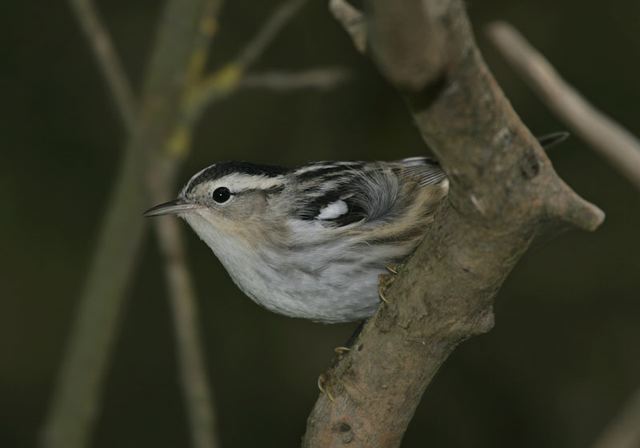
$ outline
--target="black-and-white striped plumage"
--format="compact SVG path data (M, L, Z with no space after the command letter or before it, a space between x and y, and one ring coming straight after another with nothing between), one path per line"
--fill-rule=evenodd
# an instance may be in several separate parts
M176 213L183 217L215 253L237 285L256 302L277 313L329 323L361 320L374 313L379 303L378 276L386 272L386 266L402 262L415 248L422 238L435 209L448 192L448 181L436 162L426 158L417 157L393 162L318 162L291 169L238 162L217 163L195 174L183 189L178 199L150 214Z
M387 219L400 212L403 204L399 197L406 183L412 182L422 187L438 184L445 179L444 173L435 161L422 157L418 157L394 162L317 162L295 170L292 174L297 180L298 190L302 193L297 196L295 211L296 216L305 220L317 220L334 227L339 227L355 223L365 224Z
M330 323L360 320L373 314L379 303L378 276L386 271L386 266L402 262L415 248L423 237L435 210L448 193L448 181L436 161L421 157L391 162L316 162L293 169L240 162L216 163L193 176L175 200L150 209L146 215L177 214L184 218L213 251L238 286L256 302L277 313ZM567 133L554 133L538 138L543 146L550 147L566 139Z

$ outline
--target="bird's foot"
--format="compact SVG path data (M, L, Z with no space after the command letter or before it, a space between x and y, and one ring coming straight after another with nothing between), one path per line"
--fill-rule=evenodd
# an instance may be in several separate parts
M379 285L378 291L379 297L381 301L388 305L390 303L386 297L384 291L385 287L383 285Z
M398 274L400 266L400 264L390 264L384 267L391 273L391 274L396 275Z
M343 354L348 352L352 350L350 349L352 348L345 346L334 347L334 352L339 356L343 355Z
M326 374L322 373L318 378L317 383L318 389L319 389L321 393L326 394L328 398L331 402L334 402L335 400L329 389L330 388L326 385L327 381L327 377Z
M380 298L384 303L389 304L389 301L386 297L385 292L388 287L392 284L395 279L395 274L379 274L379 280L378 293Z

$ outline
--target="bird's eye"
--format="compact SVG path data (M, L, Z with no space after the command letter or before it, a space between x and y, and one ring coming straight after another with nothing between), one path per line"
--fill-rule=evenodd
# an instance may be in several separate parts
M217 187L212 194L212 197L214 201L221 204L226 202L230 199L231 195L231 194L228 188L224 187Z

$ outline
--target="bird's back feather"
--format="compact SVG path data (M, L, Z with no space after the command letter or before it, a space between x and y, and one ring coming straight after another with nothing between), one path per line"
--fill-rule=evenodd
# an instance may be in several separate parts
M384 220L398 214L400 206L401 192L408 187L426 188L440 183L447 178L439 165L434 160L423 157L415 157L392 162L318 162L300 168L290 173L298 179L296 190L305 194L297 194L298 200L294 208L297 218L304 220L320 221L330 226L339 227L357 223L363 224Z

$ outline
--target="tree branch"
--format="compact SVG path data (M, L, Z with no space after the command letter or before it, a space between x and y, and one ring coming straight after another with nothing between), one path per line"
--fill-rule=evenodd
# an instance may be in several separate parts
M253 38L248 43L240 53L233 63L237 66L246 69L254 64L281 31L300 10L307 0L287 0L282 3L270 16L264 23Z
M341 68L319 68L300 72L290 72L276 71L249 73L240 81L241 87L248 88L259 88L277 91L285 91L308 88L319 89L330 89L343 82L349 77L349 72Z
M200 340L200 327L197 317L197 303L192 278L189 272L179 223L171 218L156 221L154 226L156 231L160 248L163 254L176 335L179 373L187 410L194 446L198 448L215 448L221 446L218 439L217 422L213 400L213 393L208 384L204 353ZM169 196L171 185L164 184L151 193L158 203L163 202Z
M44 446L70 448L87 446L98 413L100 396L127 287L137 260L146 226L140 213L149 205L146 172L154 173L167 185L173 185L177 166L174 156L165 150L183 100L185 85L183 81L189 79L189 69L193 67L193 58L202 47L201 18L208 13L213 21L222 2L215 0L170 0L166 6L146 78L139 115L126 148L122 165L100 234L96 250L82 294L77 317L70 334L68 350L63 360L47 418L42 441Z
M363 14L344 0L329 0L329 10L350 36L356 49L362 53L366 52L367 38L366 26Z
M217 428L217 420L213 403L213 392L208 382L204 350L200 341L200 327L197 317L197 302L192 279L186 258L180 227L175 220L155 220L154 226L164 261L175 332L180 382L185 401L193 445L197 448L216 448L220 446ZM208 0L204 6L203 12L199 20L198 29L187 68L187 75L182 104L188 87L200 81L204 72L211 42L216 29L217 14L220 7L220 2ZM154 203L161 203L171 197L175 179L171 176L161 176L163 171L155 171L153 166L149 166L147 181L148 192ZM180 159L175 153L169 151L170 163L179 166Z
M233 60L206 77L193 87L187 99L187 104L183 119L185 126L189 126L199 119L208 106L235 92L240 85L246 72L273 41L277 35L302 7L307 0L287 0L276 8L255 35Z
M487 27L487 33L491 40L510 64L539 96L544 103L581 138L602 155L619 171L640 190L640 141L628 131L587 102L573 87L566 82L543 56L531 46L517 30L506 23L496 22Z
M102 22L92 0L68 0L84 33L91 46L93 52L111 92L111 97L114 101L116 108L127 130L131 132L135 124L136 114L136 104L133 92L121 62L115 50L109 35Z
M100 396L128 284L133 272L146 229L141 213L152 202L161 202L168 199L181 163L191 147L190 136L196 123L190 108L190 97L202 84L210 42L217 28L217 17L222 0L168 0L146 77L139 115L132 130L82 294L77 317L69 337L69 347L62 364L43 431L42 446L72 448L87 446L99 408ZM186 265L182 243L176 224L163 220L156 223L156 229L166 264L182 379L194 442L199 447L216 447L215 425L198 334L193 287ZM236 87L263 87L278 90L284 88L282 81L288 81L292 85L323 88L339 81L338 72L329 70L277 77L250 77L246 86L229 69L239 64L228 64L215 74L214 93L204 101L208 105L236 91ZM277 10L262 30L237 59L247 66L253 63L305 0L295 0L287 3ZM94 23L85 29L102 33L98 40L108 38L89 0L72 0L85 7L78 20L84 20L88 10ZM110 55L97 54L100 64L112 70L112 64L120 65L112 49ZM119 82L128 85L123 72Z
M373 57L383 75L400 90L420 90L427 84L437 79L445 68L445 48L443 40L445 33L445 24L435 19L443 13L439 10L447 2L435 2L426 7L423 0L405 0L401 2L390 2L386 0L372 0L365 3L369 12L366 16L366 24ZM424 27L424 23L429 23L430 27ZM418 46L421 50L415 51Z
M490 330L493 324L493 299L504 280L533 239L549 221L594 230L605 216L598 208L579 197L557 176L543 150L513 110L486 66L476 46L461 0L423 0L424 13L410 26L427 30L409 35L435 38L442 49L426 52L434 57L426 61L411 54L424 52L432 44L414 39L402 39L402 59L375 58L381 70L405 95L422 136L436 154L450 180L449 196L436 213L424 240L384 293L388 300L367 323L350 351L324 375L327 394L321 394L309 418L303 443L305 447L336 447L348 443L353 447L397 447L427 386L448 355L465 339ZM404 13L391 4L393 0L365 2L368 25L382 19L398 25ZM366 29L379 35L368 38L371 44L392 47L397 44L393 27L379 26ZM425 85L403 81L417 59L428 66ZM374 18L379 10L399 17Z
M619 414L607 427L603 433L598 439L592 448L634 448L640 446L640 389L635 393Z

